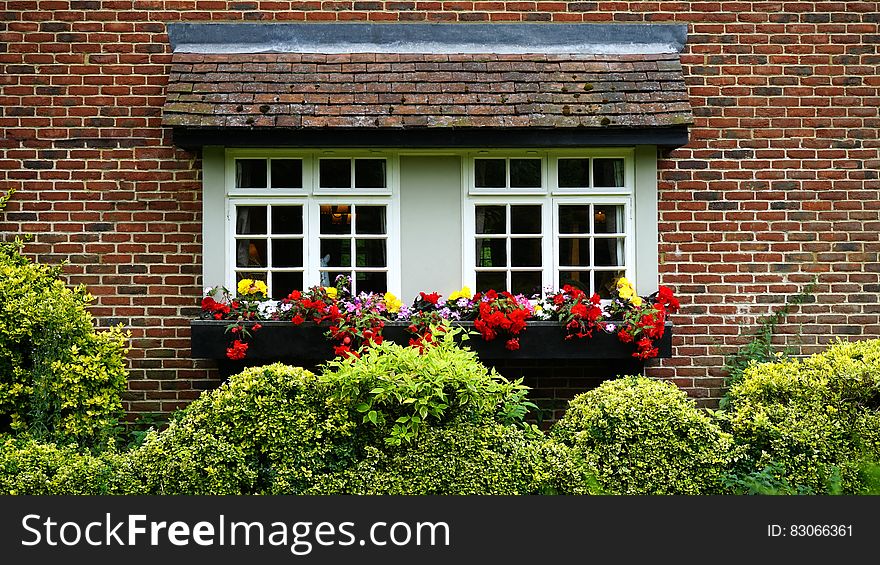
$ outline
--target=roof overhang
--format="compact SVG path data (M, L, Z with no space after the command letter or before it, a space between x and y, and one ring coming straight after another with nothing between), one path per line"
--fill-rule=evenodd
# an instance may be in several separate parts
M686 40L686 25L672 24L168 24L174 54L162 122L174 130L175 143L184 146L218 145L290 147L365 146L449 147L555 147L650 144L670 147L687 144L687 127L694 122L678 55Z

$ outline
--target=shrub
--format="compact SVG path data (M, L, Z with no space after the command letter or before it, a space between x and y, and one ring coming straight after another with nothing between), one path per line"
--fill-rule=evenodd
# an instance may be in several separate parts
M435 327L433 343L422 348L404 347L388 342L371 347L362 358L339 360L328 363L321 380L332 392L335 399L355 409L358 422L371 426L392 446L416 440L421 430L460 421L476 422L493 421L503 424L515 424L522 421L532 404L525 399L527 389L520 381L510 382L480 363L475 353L458 345L455 336L463 330L455 328L438 332Z
M736 471L748 474L768 467L776 469L776 478L800 489L820 493L841 490L845 493L856 493L862 489L861 471L865 461L879 461L880 452L880 339L851 343L839 341L823 352L802 360L786 359L771 363L754 364L745 370L743 380L730 388L727 418L731 430L746 454Z
M0 442L0 495L82 495L137 494L139 489L126 456L111 449L96 456L79 450L75 445L68 446L39 443L33 440L9 438Z
M460 495L483 494L506 495L541 494L590 494L593 486L584 466L576 464L569 449L555 442L545 441L541 433L493 423L475 424L463 422L442 428L427 428L421 433L417 442L397 448L366 447L365 455L354 467L320 476L308 494L411 495Z
M83 287L67 288L59 278L60 269L32 263L20 254L21 242L0 244L0 433L28 433L34 437L50 441L76 441L86 444L94 444L109 437L121 411L121 394L127 384L124 360L124 335L118 327L105 332L96 332L86 306L91 299Z
M624 494L702 494L718 490L721 475L730 456L731 440L709 416L695 407L683 392L672 384L641 377L626 377L604 383L595 389L573 398L565 415L550 432L556 439L574 448L587 464L594 468L600 485L609 493Z

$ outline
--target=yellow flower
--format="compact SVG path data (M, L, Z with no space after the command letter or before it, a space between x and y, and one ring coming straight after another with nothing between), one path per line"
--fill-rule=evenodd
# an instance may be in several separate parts
M637 295L635 295L631 298L630 302L636 307L641 307L643 303L642 298Z
M239 295L245 295L249 294L250 289L254 281L248 278L246 278L239 281L237 287L237 291Z
M268 289L266 283L261 280L256 280L252 286L252 290L256 289L257 293L261 294L265 297L268 293Z
M325 290L329 298L336 300L334 299L336 299L338 295L338 291L336 287L324 287Z
M395 313L399 311L400 307L402 306L402 302L391 292L386 292L384 295L384 299L386 310L391 313Z
M461 298L467 298L467 299L471 298L472 294L471 289L467 286L463 286L460 290L455 292L451 293L448 299L449 301L453 301L457 300Z

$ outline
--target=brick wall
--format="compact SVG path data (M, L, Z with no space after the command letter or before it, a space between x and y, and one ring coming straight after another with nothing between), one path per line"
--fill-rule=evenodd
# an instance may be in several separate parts
M160 121L170 57L164 23L174 21L391 21L688 22L690 42L682 58L696 118L689 145L662 156L660 187L661 278L682 296L683 309L676 317L676 356L652 366L650 374L671 379L708 405L721 395L723 357L743 341L739 334L817 276L814 301L801 307L782 328L805 354L817 350L837 334L852 339L880 336L880 194L878 140L880 8L876 2L459 2L146 0L140 1L0 1L0 127L0 190L19 190L0 222L4 238L20 232L36 235L26 250L42 262L70 261L66 268L71 283L85 283L96 297L94 312L103 325L120 321L132 331L129 406L134 411L172 410L217 384L216 372L188 358L188 319L196 315L203 282L200 277L200 156L177 149ZM570 389L569 375L557 374L562 389Z

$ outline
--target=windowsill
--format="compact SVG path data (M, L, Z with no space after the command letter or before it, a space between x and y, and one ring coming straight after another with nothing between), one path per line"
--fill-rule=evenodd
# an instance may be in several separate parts
M598 332L592 338L565 340L562 326L557 321L530 321L520 336L520 349L513 351L505 350L503 338L487 342L476 332L464 343L478 354L482 361L509 360L632 360L633 345L620 342L614 334ZM312 363L326 361L333 357L333 343L325 337L326 326L307 322L295 327L291 322L267 321L261 322L262 328L249 339L246 361L274 361ZM224 332L230 321L200 320L190 320L192 357L227 361L226 349L232 337ZM409 324L402 322L391 322L386 324L383 334L384 338L406 346L412 336L406 329ZM657 343L660 357L671 357L672 324L667 321L665 334ZM461 322L456 324L473 329L473 322Z

